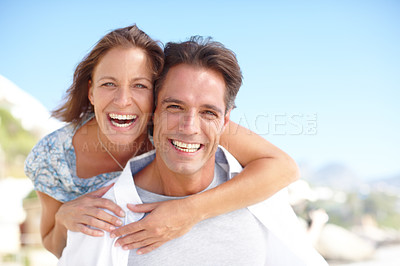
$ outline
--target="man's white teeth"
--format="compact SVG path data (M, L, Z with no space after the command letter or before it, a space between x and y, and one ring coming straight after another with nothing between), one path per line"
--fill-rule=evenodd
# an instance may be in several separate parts
M179 150L185 152L195 152L199 149L201 145L199 144L184 143L179 141L173 140L172 139L172 144Z
M137 115L122 115L110 113L109 116L111 119L111 123L115 126L121 128L123 128L128 127L134 123L137 117Z
M110 118L114 119L123 120L129 120L136 119L137 117L137 115L123 115L113 114L111 113L109 114Z

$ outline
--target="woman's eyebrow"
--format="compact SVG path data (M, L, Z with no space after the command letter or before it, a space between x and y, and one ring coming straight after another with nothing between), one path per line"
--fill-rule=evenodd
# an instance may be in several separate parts
M132 81L145 80L149 82L153 82L151 80L146 77L136 77L130 80ZM103 76L99 78L98 77L97 81L100 81L104 79L108 79L116 81L117 79L111 76Z
M114 80L115 82L116 79L114 77L110 76L103 76L101 77L96 80L97 82L102 80L107 79Z

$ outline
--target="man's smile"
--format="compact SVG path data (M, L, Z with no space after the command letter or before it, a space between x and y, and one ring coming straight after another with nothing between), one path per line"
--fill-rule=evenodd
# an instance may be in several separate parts
M188 153L193 153L198 151L203 145L198 143L185 143L180 141L174 140L170 140L171 143L177 150Z

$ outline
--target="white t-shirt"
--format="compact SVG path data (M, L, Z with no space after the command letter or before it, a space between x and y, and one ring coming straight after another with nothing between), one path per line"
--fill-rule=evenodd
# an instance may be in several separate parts
M267 229L267 236L266 245L268 257L265 265L280 266L299 266L303 265L314 266L326 266L328 265L321 255L316 252L300 226L299 222L288 202L286 189L284 189L263 202L248 207L249 212ZM60 266L66 265L75 266L84 265L111 266L109 265L121 266L128 265L130 251L114 246L116 239L110 238L109 233L105 233L104 237L94 237L86 235L82 233L68 231L67 244L59 261ZM144 214L140 213L134 213L127 209L127 203L138 204L142 203L134 183L133 175L141 170L154 159L155 151L152 151L131 159L114 185L103 197L113 200L125 211L126 215L123 221L123 225L137 221L143 218ZM242 168L235 158L222 147L218 148L215 158L215 163L227 173L228 178L232 178L242 170ZM190 264L196 265L196 261L192 261Z
M131 250L129 255L128 266L141 265L161 265L165 266L196 265L217 265L221 266L246 265L266 265L268 253L267 246L268 235L266 227L262 225L258 219L246 208L225 214L202 221L194 226L188 233L176 239L171 240L155 250L149 253L142 255L137 255L135 250ZM141 199L145 203L150 203L183 198L181 197L172 197L156 194L137 187L136 188ZM213 188L227 181L228 179L227 172L220 166L216 164L213 181L206 190Z

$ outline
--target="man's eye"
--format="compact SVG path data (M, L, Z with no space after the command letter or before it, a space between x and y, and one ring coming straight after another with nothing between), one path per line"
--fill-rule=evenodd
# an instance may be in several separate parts
M208 110L204 110L206 111L203 111L203 115L204 113L207 117L211 118L214 118L218 116L216 112Z
M169 110L180 110L183 108L181 106L172 104L170 105L168 105L167 108Z

